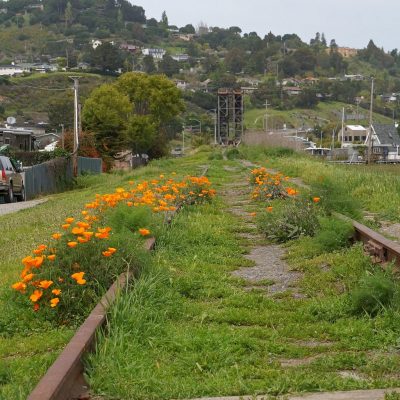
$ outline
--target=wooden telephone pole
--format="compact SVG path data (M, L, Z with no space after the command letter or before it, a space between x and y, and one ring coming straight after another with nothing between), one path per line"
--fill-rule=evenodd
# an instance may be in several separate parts
M80 120L79 115L79 76L70 76L69 78L73 80L74 84L74 128L73 152L72 154L73 168L73 174L76 178L78 174L78 159L79 137L79 127L80 129L79 120Z
M373 127L373 106L374 86L374 78L372 78L371 89L370 113L369 120L369 125L368 146L368 151L367 164L371 164L372 160L372 153L373 143L372 139Z

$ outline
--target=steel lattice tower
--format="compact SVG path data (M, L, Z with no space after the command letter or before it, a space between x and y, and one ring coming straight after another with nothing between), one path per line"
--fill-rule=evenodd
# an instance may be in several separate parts
M244 111L243 104L243 90L222 89L218 89L218 119L217 123L218 133L218 143L224 145L237 145L240 143L243 133L243 115Z

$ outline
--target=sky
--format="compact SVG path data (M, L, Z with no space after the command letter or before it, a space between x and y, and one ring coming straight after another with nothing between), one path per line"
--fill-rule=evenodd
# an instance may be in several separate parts
M141 6L145 9L147 18L155 18L160 21L162 11L166 11L170 25L176 25L180 27L190 23L197 27L199 23L203 22L209 26L227 27L234 26L239 26L243 32L257 32L262 38L270 31L276 35L282 35L286 33L296 33L306 42L315 37L316 32L324 32L328 43L333 37L339 46L358 48L365 48L371 38L378 47L382 47L387 51L400 47L400 0L263 0L130 0L136 5Z

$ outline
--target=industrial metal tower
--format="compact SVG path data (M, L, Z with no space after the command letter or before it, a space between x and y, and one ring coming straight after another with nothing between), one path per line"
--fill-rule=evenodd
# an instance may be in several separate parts
M240 143L243 133L243 116L244 112L243 101L243 91L239 89L218 89L218 117L217 121L218 143L224 145L237 145Z

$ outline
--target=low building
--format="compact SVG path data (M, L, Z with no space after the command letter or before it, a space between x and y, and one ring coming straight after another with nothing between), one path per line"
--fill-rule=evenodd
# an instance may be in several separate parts
M400 156L399 152L400 144L400 136L395 125L391 124L373 124L372 131L373 129L372 138L372 149L374 156L379 158L384 161L400 161Z
M294 86L284 86L282 90L290 96L296 96L302 93L302 88Z
M17 150L24 151L31 151L34 149L34 145L35 137L32 131L24 129L14 129L6 127L0 127L0 146L4 145L8 145L13 148Z
M165 50L161 48L146 48L142 49L142 54L145 56L151 56L155 59L162 60L165 54L166 54L166 50Z
M339 139L342 144L342 148L351 147L356 144L364 144L367 138L368 134L368 129L360 125L346 125L343 130L344 131L340 130L339 135Z
M119 47L121 50L129 52L135 54L133 53L137 53L141 48L142 47L131 44L126 43L122 43Z
M20 75L26 72L29 72L29 70L27 70L22 67L14 65L0 65L0 76L15 76Z
M170 56L176 61L181 62L187 62L189 59L189 55L187 54L178 54Z

